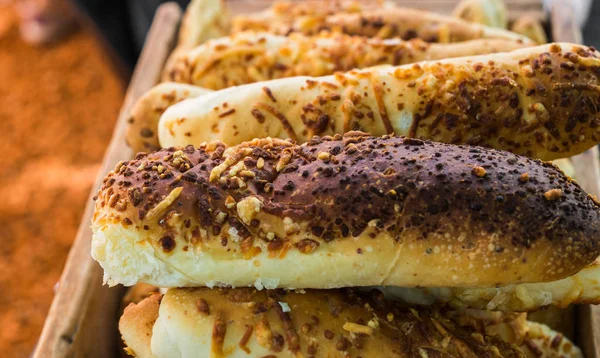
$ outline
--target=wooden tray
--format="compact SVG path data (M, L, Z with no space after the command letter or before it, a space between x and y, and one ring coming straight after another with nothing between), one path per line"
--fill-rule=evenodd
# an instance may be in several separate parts
M92 198L106 173L113 169L118 162L132 158L133 153L125 143L125 134L129 110L139 97L158 82L161 70L175 43L182 12L176 3L166 3L158 9L140 58L132 77L112 138L87 205L75 240L62 275L58 291L54 299L33 357L113 357L119 355L119 344L117 327L119 306L124 292L124 287L108 288L102 285L102 269L90 256L91 244L91 232L89 228L93 211ZM541 19L551 20L552 38L556 41L581 42L581 32L572 21L573 9L564 1L555 1L558 5L552 9L550 19L543 13L542 0L505 0L512 14L530 13ZM584 351L587 358L600 358L600 306L579 306L577 310L576 342ZM585 190L600 197L600 173L597 148L572 158L578 181ZM399 4L449 13L458 0L403 0ZM272 0L228 0L237 12L255 11L264 8Z

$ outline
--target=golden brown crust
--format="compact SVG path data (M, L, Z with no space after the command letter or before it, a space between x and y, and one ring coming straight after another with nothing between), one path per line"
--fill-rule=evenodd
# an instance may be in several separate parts
M361 130L376 135L391 133L448 143L486 146L546 160L576 155L600 142L600 114L596 108L600 100L600 54L591 47L562 43L517 50L509 53L428 62L396 67L385 67L323 77L296 77L246 85L215 92L169 108L160 119L159 137L162 147L196 145L206 141L219 140L231 146L255 138L271 137L291 138L303 143L315 135L331 135L352 130Z
M275 1L271 7L261 12L249 14L240 15L232 17L232 26L231 33L235 33L249 31L255 31L262 32L266 31L277 34L287 35L291 32L301 32L308 35L315 35L325 29L324 24L326 17L341 13L359 13L366 10L382 7L387 8L393 6L392 2L380 1L338 0L330 0L326 1L318 0L305 0L303 1Z
M527 38L503 29L493 28L478 24L468 22L464 20L414 9L400 8L393 8L389 9L379 9L366 11L359 14L338 14L325 18L326 26L334 29L338 29L347 34L373 37L388 38L398 37L407 40L414 38L420 38L428 42L457 42L482 38L519 38L526 42L533 43Z
M98 195L93 226L95 233L94 254L114 282L130 284L139 279L162 286L206 284L211 273L201 269L204 261L235 259L250 264L255 257L261 259L253 267L236 272L217 272L220 283L251 286L256 277L274 276L271 265L305 258L311 264L292 266L278 278L281 287L333 287L343 285L370 285L487 287L512 283L550 281L569 276L583 268L600 254L600 209L578 185L551 164L481 147L457 146L399 137L374 137L352 131L344 136L316 138L301 147L282 140L261 139L228 149L220 143L202 144L200 148L168 149L154 153L138 155L135 160L121 164L106 177ZM128 236L149 245L162 262L174 267L186 277L181 281L169 281L178 275L172 269L160 268L149 277L135 271L125 278L127 267L118 264L123 255L103 252L128 247ZM386 264L385 269L374 262L359 270L375 270L374 274L347 279L310 277L311 271L335 258L324 255L331 250L346 252L345 262L363 265L362 257L373 258L369 250L376 252ZM340 277L354 273L340 268ZM182 260L190 260L186 266L176 268ZM127 230L127 236L110 231Z
M162 296L159 294L155 294L143 299L139 304L131 303L125 308L124 312L119 321L119 328L124 342L135 342L135 345L130 345L124 350L129 354L139 358L144 357L153 357L150 345L152 334L152 328L158 318L158 312Z
M156 307L146 308L160 314L152 337L152 352L156 358L167 357L179 353L181 357L204 356L220 356L216 352L227 352L228 357L262 356L293 357L328 357L337 355L372 357L382 356L391 357L525 357L518 347L470 329L460 327L441 312L433 309L412 309L393 302L386 302L377 291L365 294L350 290L308 291L301 293L278 291L259 291L248 289L202 289L170 289L162 300L159 313ZM136 326L123 317L120 328L122 333L134 330ZM142 342L127 341L130 347L137 346Z
M129 123L126 140L130 147L136 152L147 152L160 149L157 130L160 117L168 107L173 105L185 99L194 98L211 91L199 87L183 84L166 82L158 85L152 88L141 97L132 108L128 122Z
M306 36L296 33L289 36L279 36L266 33L240 33L231 37L210 41L190 51L182 53L172 63L168 71L170 81L188 83L211 89L221 89L238 85L273 79L297 76L325 76L336 72L388 64L393 66L423 61L510 51L527 46L520 40L506 39L481 39L452 44L430 44L418 39L403 41L398 39L384 40L338 34L323 34L319 36Z
M404 40L420 38L428 42L456 42L484 38L492 38L521 39L528 43L527 38L506 30L492 28L451 17L413 9L397 7L388 3L381 6L372 6L367 5L355 7L349 6L342 8L335 1L331 7L322 6L320 2L310 5L297 5L283 2L262 13L234 17L232 21L232 33L236 33L250 30L257 31L266 31L278 34L286 35L292 32L299 32L310 35L317 34L323 30L332 31L340 31L348 34L371 37L390 38L398 37ZM277 6L281 7L280 11Z

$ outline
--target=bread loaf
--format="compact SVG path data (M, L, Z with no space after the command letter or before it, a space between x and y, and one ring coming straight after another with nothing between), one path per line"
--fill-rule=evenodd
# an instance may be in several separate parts
M301 147L284 140L262 139L227 149L219 142L179 150L172 148L149 154L141 154L129 162L120 164L106 178L97 198L93 224L92 256L102 265L109 285L144 282L163 287L204 286L255 286L259 288L323 288L378 285L436 287L490 287L527 282L544 282L562 279L580 271L600 255L600 210L596 202L552 164L489 149L451 145L398 137L373 137L355 131L344 136L315 138Z
M376 135L388 133L449 143L487 146L546 160L576 155L600 142L600 114L596 111L600 98L600 54L590 47L561 43L517 50L512 52L486 56L466 57L394 67L384 67L324 77L296 77L246 85L219 91L169 107L158 124L161 147L197 145L205 141L219 140L231 145L262 137L291 138L299 142L305 142L314 135L330 135L357 129Z
M302 1L274 1L271 7L263 11L253 13L234 16L232 19L232 27L231 32L236 33L250 31L265 32L265 31L277 34L287 35L293 32L301 32L308 35L315 35L324 30L326 30L325 19L329 16L342 13L359 13L380 8L388 9L396 6L393 1L382 1L376 0L372 1L356 0L304 0Z
M119 329L130 351L140 358L195 357L347 357L463 357L526 357L525 353L515 345L503 341L498 338L479 333L474 329L460 326L436 309L412 309L394 302L387 302L376 292L365 294L350 290L309 291L303 293L279 291L257 291L249 289L171 289L161 298L158 294L137 305L129 305L120 321Z
M168 107L185 99L194 98L211 91L198 87L185 84L165 82L154 87L144 94L136 103L133 107L128 120L129 125L126 137L127 142L134 152L146 152L160 149L157 130L160 117Z
M278 78L297 76L325 76L336 72L387 64L398 65L422 61L509 51L527 46L521 41L509 39L482 39L450 44L429 44L419 39L404 41L397 39L387 40L369 39L364 37L335 34L308 37L300 34L292 34L288 36L279 36L266 33L241 33L234 36L210 41L190 51L184 52L173 61L168 73L168 80L178 82L188 83L211 89L221 89L233 86Z
M547 43L548 41L544 28L540 21L533 17L529 16L523 16L515 20L515 21L511 26L512 31L523 35L527 37L540 44Z
M407 303L420 305L447 304L457 308L468 307L485 310L504 311L534 311L547 306L565 308L573 304L600 304L600 268L597 262L573 275L557 281L515 284L499 287L463 288L420 288L390 287L384 288L384 292L395 299L400 299Z
M361 13L345 14L337 14L326 18L325 22L327 27L334 29L339 29L346 34L385 38L399 37L405 40L416 38L420 38L428 42L457 42L482 38L495 38L518 39L534 44L528 38L501 28L495 28L473 23L460 19L420 10L404 8L394 8L390 9L378 9L366 11Z
M272 9L261 13L234 17L232 21L232 33L242 32L250 30L271 32L277 34L286 35L292 32L298 32L313 35L325 30L330 31L340 31L348 34L371 37L390 38L398 37L404 40L420 38L428 42L456 42L484 38L519 39L530 44L535 44L524 36L502 29L489 27L449 16L440 15L430 12L407 8L403 8L388 4L381 6L362 6L353 10L337 11L328 11L327 6L321 8L321 1L305 11L305 15L292 15L294 11L276 11Z

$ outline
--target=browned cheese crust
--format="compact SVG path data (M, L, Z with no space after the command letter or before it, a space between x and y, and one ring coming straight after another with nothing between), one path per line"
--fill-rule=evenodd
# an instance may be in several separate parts
M293 32L299 32L309 35L313 35L323 31L339 31L352 35L385 38L400 38L404 40L419 38L427 42L439 42L443 43L463 41L484 38L502 38L521 39L531 44L535 44L525 37L503 29L493 28L452 17L414 9L397 7L389 3L378 6L369 5L343 8L334 2L329 6L322 6L322 2L308 2L308 4L296 4L283 2L277 4L272 8L261 13L237 16L232 19L232 33L247 31L267 31L277 34L286 35Z
M296 33L289 36L279 36L266 33L241 33L233 36L210 41L194 49L180 54L171 64L171 68L166 70L170 81L188 83L216 90L238 85L273 79L297 76L325 76L336 72L388 64L393 66L423 61L510 51L527 46L522 40L504 39L481 39L452 44L432 44L416 39L410 41L370 39L364 37L339 34L323 34L319 36L306 36Z
M343 136L314 138L302 147L283 140L262 139L228 149L220 143L202 144L198 150L190 146L180 150L169 148L155 153L138 155L133 161L119 164L106 178L98 194L93 226L96 236L107 228L121 227L139 240L146 240L164 263L175 264L180 257L191 255L196 261L182 270L187 277L202 277L209 272L192 272L208 258L219 260L261 258L262 264L255 264L259 270L275 262L283 265L295 261L289 255L319 255L338 248L344 253L343 262L353 262L369 272L384 261L389 272L375 272L354 281L335 281L334 277L310 278L310 266L292 265L276 275L298 275L299 285L281 280L280 287L324 287L340 285L453 286L492 286L512 283L550 281L569 276L580 270L599 256L600 212L597 202L552 164L482 147L457 146L400 137L372 137L360 132L352 132ZM220 282L245 286L253 284L254 277L244 270L220 274ZM150 282L165 286L173 285L172 274L162 271ZM110 277L120 277L106 263L116 257L108 255L99 259ZM113 246L126 245L126 239L110 237ZM328 256L315 256L313 263L327 262ZM203 281L176 281L189 286ZM362 263L364 256L375 261Z
M546 160L576 155L600 142L600 114L597 109L600 99L600 55L594 48L562 43L516 50L508 53L434 61L396 67L387 67L314 78L296 77L246 85L219 91L169 108L161 118L159 125L159 140L163 147L193 145L217 139L232 146L255 138L270 137L291 138L303 143L314 135L331 135L352 130L361 130L375 135L394 134L448 143L478 145L495 148Z
M280 357L476 357L525 357L524 353L515 345L456 324L441 311L434 309L412 309L395 302L385 301L379 292L363 293L352 290L307 291L303 293L286 292L282 290L258 291L251 289L170 289L159 306L131 306L120 321L120 329L130 349L142 352L150 343L126 333L140 331L152 335L148 327L132 320L135 313L146 316L148 311L160 316L155 325L152 340L152 357L160 358L175 355L183 357ZM138 358L146 358L151 356L138 354Z
M327 29L325 25L325 18L336 14L345 13L359 13L366 10L373 10L382 6L387 7L393 6L389 2L377 1L338 0L325 1L319 0L307 0L303 1L275 1L271 7L261 12L240 15L232 17L232 26L231 33L235 33L249 31L256 31L261 32L266 31L277 34L286 35L292 32L301 32L308 35L315 35L322 31Z

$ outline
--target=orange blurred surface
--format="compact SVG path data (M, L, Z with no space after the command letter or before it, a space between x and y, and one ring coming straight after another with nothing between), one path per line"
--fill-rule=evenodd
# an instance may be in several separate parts
M20 40L15 16L9 8L0 6L0 153L0 281L0 357L27 357L33 349L53 297L53 287L59 279L71 243L74 238L89 191L110 136L124 94L123 83L93 32L85 29L79 30L52 47L36 48L27 45Z

